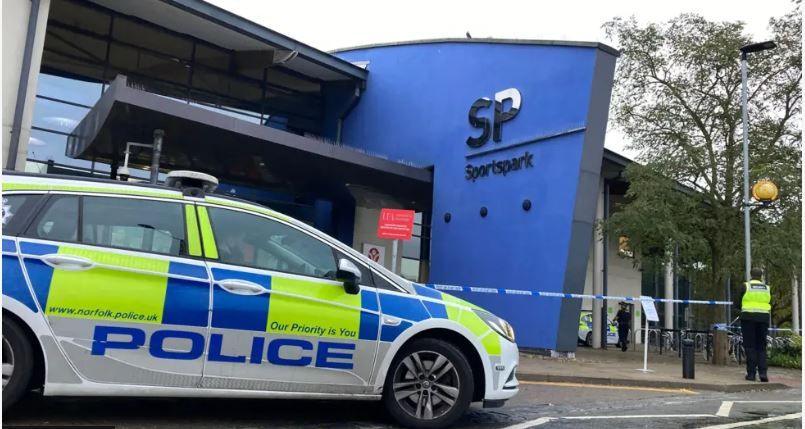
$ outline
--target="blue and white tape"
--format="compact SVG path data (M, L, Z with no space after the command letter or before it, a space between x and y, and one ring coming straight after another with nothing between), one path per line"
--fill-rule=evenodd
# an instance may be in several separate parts
M514 289L498 288L474 287L452 285L430 284L425 285L436 290L446 291L479 293L509 295L524 295L528 296L579 299L612 300L631 302L648 301L667 303L697 304L712 305L732 305L731 301L701 300L673 299L654 298L648 297L613 296L562 293L556 292L545 292Z

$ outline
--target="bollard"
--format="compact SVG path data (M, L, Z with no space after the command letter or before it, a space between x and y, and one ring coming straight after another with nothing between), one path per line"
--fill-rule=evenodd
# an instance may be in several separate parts
M690 339L683 339L682 342L682 360L683 378L688 379L695 379L694 362L694 355L695 351L694 346L694 341Z

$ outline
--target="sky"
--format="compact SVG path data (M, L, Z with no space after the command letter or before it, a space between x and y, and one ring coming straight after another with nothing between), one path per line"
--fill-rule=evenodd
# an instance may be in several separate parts
M637 0L583 1L563 0L550 2L533 0L482 1L470 0L459 1L417 0L393 1L359 0L319 1L307 0L277 1L255 0L206 0L214 4L292 38L324 51L373 43L448 37L464 37L468 31L473 37L591 41L607 42L601 28L602 24L616 16L628 17L633 15L641 22L658 22L667 20L682 13L697 13L711 20L745 22L749 34L759 41L768 37L767 25L770 17L782 16L792 8L790 0L734 0L730 1L698 0L655 1ZM627 139L610 125L605 146L631 157L637 155L624 148Z

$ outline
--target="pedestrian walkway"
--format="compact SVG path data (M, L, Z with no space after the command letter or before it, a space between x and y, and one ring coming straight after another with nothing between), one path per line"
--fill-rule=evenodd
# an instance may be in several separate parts
M733 362L727 366L718 366L703 362L701 358L697 359L695 370L695 380L683 379L681 359L675 355L660 355L653 353L649 354L648 368L653 372L646 373L636 370L643 365L643 350L631 350L624 352L614 348L604 350L579 347L575 355L575 359L552 358L529 353L521 353L520 364L517 374L518 379L525 381L543 381L667 388L682 388L694 390L707 390L727 392L736 392L754 390L767 390L791 387L802 387L801 370L770 367L769 372L770 383L744 381L745 369Z

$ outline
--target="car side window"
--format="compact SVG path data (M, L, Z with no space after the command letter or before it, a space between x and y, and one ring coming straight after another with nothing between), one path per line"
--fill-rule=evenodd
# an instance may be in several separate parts
M392 283L388 281L380 275L373 272L373 277L374 285L377 289L381 289L393 291L400 291L400 289L392 284Z
M221 208L207 207L214 234L220 262L321 278L335 279L336 264L334 251L329 245L297 229L276 221L255 215Z
M86 244L135 250L139 251L172 255L180 255L186 252L186 241L182 206L178 203L149 200L105 197L84 196L82 203L81 241Z
M4 235L15 235L21 232L29 222L32 216L36 214L36 209L44 196L41 194L13 194L2 196L2 229Z
M73 242L77 241L78 235L79 201L79 197L75 196L55 196L50 198L46 206L34 224L29 229L27 235L37 238L48 240Z

